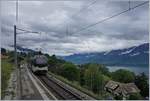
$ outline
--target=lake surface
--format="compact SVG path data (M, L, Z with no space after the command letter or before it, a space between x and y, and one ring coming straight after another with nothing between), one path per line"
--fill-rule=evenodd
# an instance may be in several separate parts
M130 66L105 66L110 69L108 70L111 72L113 72L119 69L126 69L131 71L135 73L135 74L139 74L143 72L147 75L149 75L149 67L144 67Z

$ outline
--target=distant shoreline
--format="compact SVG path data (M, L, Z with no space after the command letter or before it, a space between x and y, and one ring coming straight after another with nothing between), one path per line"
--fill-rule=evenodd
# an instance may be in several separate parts
M119 69L126 69L135 73L135 74L139 74L143 72L147 75L149 75L149 68L145 66L144 67L140 66L107 66L109 65L105 66L108 68L110 72L113 72Z
M149 67L149 65L147 64L103 64L106 66L124 66L129 67L133 66L140 67Z

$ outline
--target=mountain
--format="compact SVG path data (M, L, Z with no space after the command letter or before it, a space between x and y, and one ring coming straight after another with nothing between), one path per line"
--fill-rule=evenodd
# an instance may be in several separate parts
M111 65L144 65L148 66L149 62L149 43L144 43L144 44L137 46L129 47L131 48L121 49L104 52L88 53L75 54L68 56L61 57L64 59L64 60L72 62L76 64L93 63L97 63Z

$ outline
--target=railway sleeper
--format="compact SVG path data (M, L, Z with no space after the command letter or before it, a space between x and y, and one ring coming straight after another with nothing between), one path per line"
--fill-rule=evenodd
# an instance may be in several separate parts
M70 93L75 97L79 99L82 99L83 97L71 90L57 82L53 79L47 78L50 80L54 82L58 85L60 86L69 93Z

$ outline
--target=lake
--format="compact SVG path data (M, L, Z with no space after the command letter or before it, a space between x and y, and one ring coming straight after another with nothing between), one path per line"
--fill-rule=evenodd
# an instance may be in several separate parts
M105 66L110 69L108 70L111 72L113 72L119 69L126 69L131 71L135 73L135 74L139 74L143 72L147 75L149 75L149 68L148 67L144 67L130 66Z

